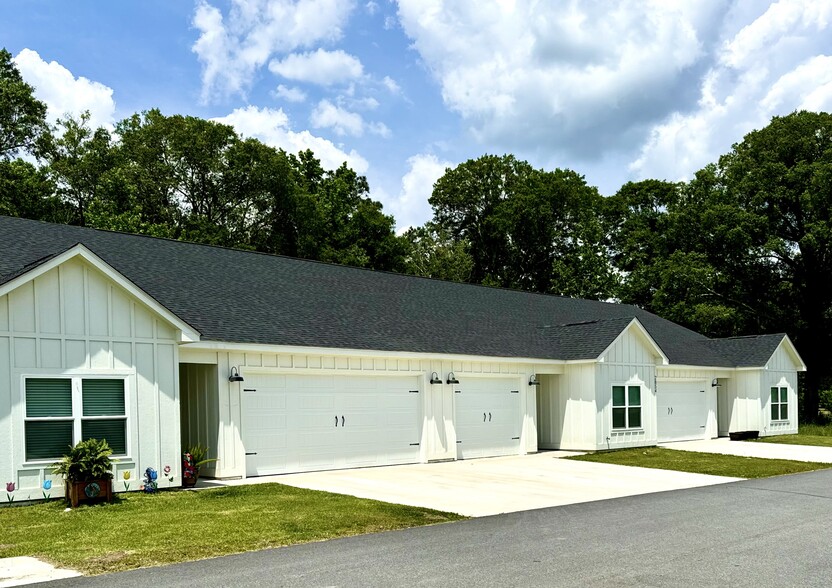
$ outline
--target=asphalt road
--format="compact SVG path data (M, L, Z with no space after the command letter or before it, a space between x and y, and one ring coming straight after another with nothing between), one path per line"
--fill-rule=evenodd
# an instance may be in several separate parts
M323 542L96 577L55 581L47 585L56 587L236 586L376 586L499 587L522 586L631 586L832 587L832 469L819 472L639 496L488 517L456 523Z

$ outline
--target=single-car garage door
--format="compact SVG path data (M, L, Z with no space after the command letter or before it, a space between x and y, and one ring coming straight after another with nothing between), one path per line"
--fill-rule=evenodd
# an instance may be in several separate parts
M457 440L457 456L461 459L479 457L486 457L518 454L520 445L520 391L517 378L470 378L455 387L455 424Z
M676 382L658 381L657 386L658 441L675 441L701 439L705 437L708 413L706 401L705 382Z
M329 376L311 376L266 374L247 374L243 386L241 435L246 454L246 475L253 476L330 469L412 463L418 462L421 431L420 395L417 377Z

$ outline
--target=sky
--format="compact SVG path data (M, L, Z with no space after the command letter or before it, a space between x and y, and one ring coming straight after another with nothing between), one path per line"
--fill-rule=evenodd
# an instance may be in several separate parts
M120 0L114 3L97 0L0 0L0 45L11 52L22 75L48 107L52 119L89 110L92 124L108 126L136 112L158 107L165 114L193 115L232 124L238 132L293 153L309 147L329 170L345 162L370 180L371 196L396 218L398 231L425 223L433 216L428 200L434 182L450 167L482 155L511 153L541 169L575 169L606 196L614 193L626 182L649 178L683 181L728 151L749 132L795 110L832 111L832 0L491 0Z

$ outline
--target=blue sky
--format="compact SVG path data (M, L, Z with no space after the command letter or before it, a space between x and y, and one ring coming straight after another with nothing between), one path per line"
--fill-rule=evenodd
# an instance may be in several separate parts
M399 228L421 224L432 216L427 200L433 183L445 168L486 153L513 153L541 168L574 168L605 194L612 194L626 181L646 178L685 179L726 151L746 133L796 109L832 111L832 0L691 0L687 2L631 0L444 2L440 0L210 0L76 1L1 0L0 39L54 117L89 110L95 124L109 125L135 112L158 106L165 114L187 114L226 121L240 132L292 152L311 147L329 168L345 160L369 179L372 193L396 217Z

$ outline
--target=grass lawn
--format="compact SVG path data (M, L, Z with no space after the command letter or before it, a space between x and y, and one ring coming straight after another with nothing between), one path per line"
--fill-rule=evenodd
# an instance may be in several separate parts
M172 491L151 495L135 493L117 494L113 504L85 505L66 513L64 500L10 508L0 508L0 557L35 556L57 565L93 574L171 563L327 539L457 520L466 518L455 514L273 484L258 484L197 491Z
M658 447L625 449L568 457L567 459L660 469L742 478L758 478L830 468L832 464L802 462L787 460L753 458L667 449Z
M764 437L751 441L756 442L802 445L813 446L832 446L832 425L800 424L798 434L788 435L780 435L768 437Z

